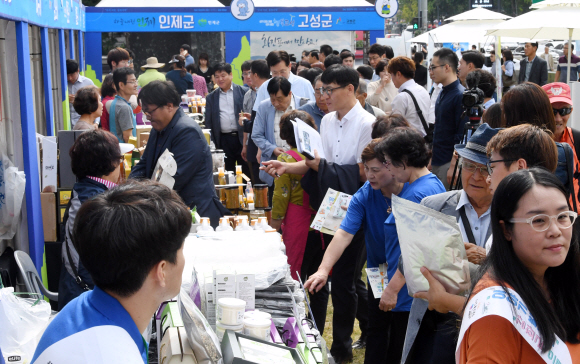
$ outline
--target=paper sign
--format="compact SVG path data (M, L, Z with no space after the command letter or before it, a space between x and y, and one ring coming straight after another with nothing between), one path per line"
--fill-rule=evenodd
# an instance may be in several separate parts
M158 160L151 179L164 185L172 189L175 183L175 179L173 177L177 170L177 165L172 153L167 149L163 153Z

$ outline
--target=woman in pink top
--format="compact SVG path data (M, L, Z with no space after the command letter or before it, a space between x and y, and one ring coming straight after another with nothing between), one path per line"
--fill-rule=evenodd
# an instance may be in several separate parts
M204 77L197 75L197 67L195 64L191 64L186 67L187 71L192 75L194 88L196 91L196 95L200 95L205 98L208 93L207 86L207 85Z

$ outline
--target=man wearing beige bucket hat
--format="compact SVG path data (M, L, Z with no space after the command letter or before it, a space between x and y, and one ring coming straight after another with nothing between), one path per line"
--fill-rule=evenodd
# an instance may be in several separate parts
M159 63L157 57L149 57L146 64L140 67L145 72L138 77L138 83L139 87L143 87L152 81L157 80L164 81L166 80L165 75L159 72L158 69L163 67L166 65L163 63Z

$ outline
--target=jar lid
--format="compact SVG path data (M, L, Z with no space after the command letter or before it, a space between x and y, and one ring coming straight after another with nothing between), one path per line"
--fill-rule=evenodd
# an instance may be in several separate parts
M226 325L220 322L221 321L216 321L216 328L220 328L224 330L230 330L235 331L242 330L243 328L243 323L238 325Z
M227 308L245 308L246 304L247 303L243 300L235 298L228 297L224 298L220 298L218 301L218 305Z
M271 319L271 314L267 312L258 310L253 310L255 311L249 311L245 312L244 317L244 319L248 318L258 318Z
M243 322L245 327L266 328L271 326L271 319L259 318L255 317L257 318L245 318Z
M224 188L227 190L237 190L240 188L237 186L228 186Z

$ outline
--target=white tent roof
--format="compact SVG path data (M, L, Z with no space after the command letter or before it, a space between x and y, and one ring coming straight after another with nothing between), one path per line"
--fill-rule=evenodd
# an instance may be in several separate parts
M465 12L446 19L447 20L457 21L474 20L500 20L511 19L512 17L506 15L498 12L491 11L482 7L478 7L471 10ZM562 1L564 0L557 0Z
M294 0L253 0L255 6L258 7L372 7L373 5L364 0Z
M525 13L515 18L494 26L488 27L487 35L493 35L519 37L529 39L567 39L580 40L580 11L580 7L574 6L548 6Z
M114 8L135 7L183 7L187 8L196 7L201 8L224 7L219 1L215 0L166 0L162 1L156 0L101 0L95 7L110 7Z
M580 0L544 0L537 3L532 4L529 8L541 8L549 6L569 6L580 5Z
M471 44L484 44L488 41L492 42L486 35L486 30L495 28L499 24L505 22L502 20L467 20L463 21L457 21L439 27L411 39L406 42L421 43L428 43L429 35L432 37L434 43L445 43L468 42Z

